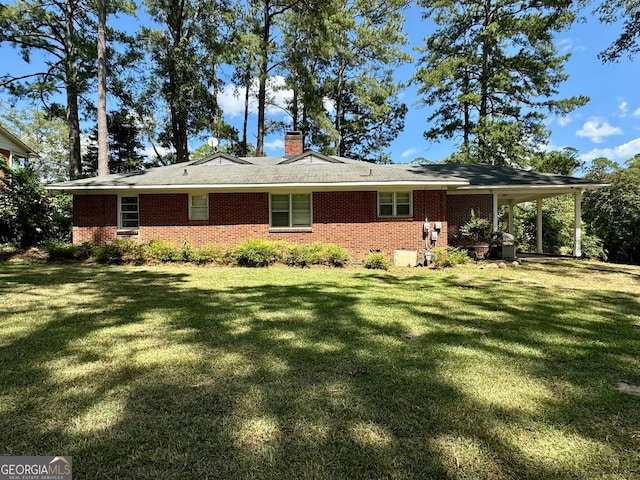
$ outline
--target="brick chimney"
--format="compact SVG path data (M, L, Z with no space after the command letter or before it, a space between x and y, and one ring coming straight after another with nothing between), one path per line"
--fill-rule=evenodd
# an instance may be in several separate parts
M303 153L304 149L304 137L301 131L286 131L285 134L285 156L295 156Z

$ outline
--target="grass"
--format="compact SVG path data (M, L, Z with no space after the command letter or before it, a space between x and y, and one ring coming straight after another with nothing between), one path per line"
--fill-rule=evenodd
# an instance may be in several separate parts
M429 478L476 479L640 479L640 397L617 390L618 381L640 386L640 268L585 262L558 261L499 270L482 270L472 266L446 270L396 269L386 272L357 269L245 269L178 266L128 267L10 262L0 263L0 455L71 455L77 479L192 479L196 478L317 479Z

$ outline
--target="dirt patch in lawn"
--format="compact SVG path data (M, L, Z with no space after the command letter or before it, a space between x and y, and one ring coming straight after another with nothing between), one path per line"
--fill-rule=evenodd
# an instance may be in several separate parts
M619 381L616 387L619 391L620 391L638 396L640 396L640 386L634 385L624 381Z

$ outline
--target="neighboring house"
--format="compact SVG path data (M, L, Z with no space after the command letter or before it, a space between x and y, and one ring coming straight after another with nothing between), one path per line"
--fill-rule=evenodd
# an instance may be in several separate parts
M0 161L3 161L12 167L16 158L16 157L27 158L34 156L35 152L18 138L0 125Z
M194 246L210 243L234 245L252 237L301 243L334 242L343 246L356 258L363 258L372 250L392 254L394 250L407 249L416 250L455 243L457 230L469 219L471 211L492 221L496 231L498 206L507 204L512 217L513 204L574 192L577 203L576 254L579 255L579 201L582 190L598 188L598 184L583 179L522 171L484 165L426 165L404 164L379 165L302 150L303 141L301 132L286 132L284 157L239 158L223 153L217 153L200 160L130 173L83 179L50 185L48 189L72 193L74 213L73 242L78 243L89 241L100 244L119 238L133 238L143 240L162 239L189 243ZM423 227L426 218L437 235L435 242L424 238Z

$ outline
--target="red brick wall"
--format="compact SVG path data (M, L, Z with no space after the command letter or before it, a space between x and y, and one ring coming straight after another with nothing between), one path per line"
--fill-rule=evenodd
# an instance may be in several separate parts
M457 236L459 227L465 224L471 217L471 211L473 208L476 217L485 218L492 222L493 212L493 196L490 194L474 194L472 195L451 195L447 196L447 218L449 222L448 243L452 245L458 245L459 243Z
M209 193L209 221L193 221L188 219L188 194L139 194L140 217L139 240L164 239L181 243L187 239L191 245L198 246L209 243L237 244L249 238L260 238L301 243L312 243L317 241L334 242L343 246L357 259L363 258L372 250L379 250L391 256L396 249L422 249L425 244L422 235L422 226L426 216L433 225L437 220L443 223L437 245L446 245L448 229L446 214L448 198L444 191L415 191L413 197L413 218L378 218L377 213L377 193L373 191L361 192L317 192L313 194L313 224L311 229L269 229L269 196L267 192L253 193ZM117 195L75 195L74 200L74 242L93 241L99 244L117 237Z
M98 244L102 244L116 238L117 226L117 195L74 195L73 202L73 224L72 237L74 243L92 242Z

